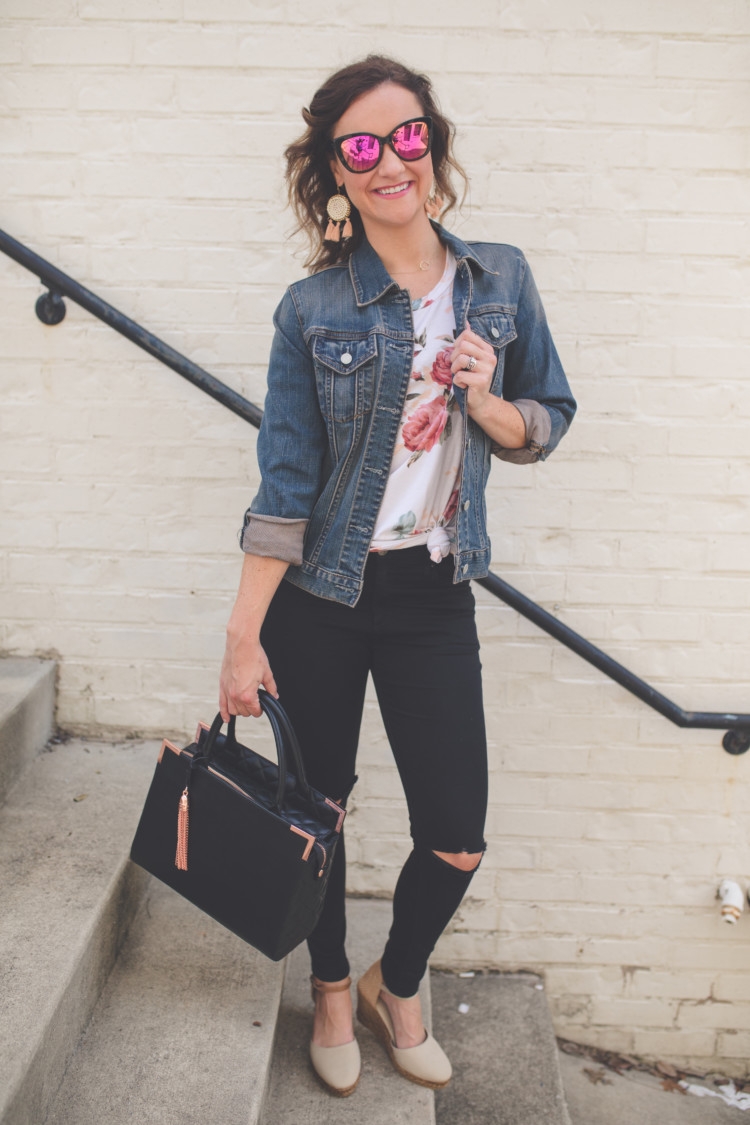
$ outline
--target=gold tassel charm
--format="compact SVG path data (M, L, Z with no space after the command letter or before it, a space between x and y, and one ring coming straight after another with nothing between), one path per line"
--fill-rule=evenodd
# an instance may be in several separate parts
M188 790L187 786L180 797L177 822L177 843L175 865L179 870L187 871L188 867L188 837L189 821Z
M351 210L351 204L347 197L343 194L342 189L338 188L336 193L329 198L326 208L329 221L327 227L324 241L337 242L341 240L343 234L344 239L352 237L352 228L350 220Z

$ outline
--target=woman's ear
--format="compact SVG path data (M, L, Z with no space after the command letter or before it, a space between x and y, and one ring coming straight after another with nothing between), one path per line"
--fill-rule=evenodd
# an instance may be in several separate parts
M337 158L332 158L329 164L332 176L338 190L343 186L343 178L341 174L339 163Z

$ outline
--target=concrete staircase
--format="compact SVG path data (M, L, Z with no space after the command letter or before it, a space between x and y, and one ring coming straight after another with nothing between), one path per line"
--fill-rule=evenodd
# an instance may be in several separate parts
M128 851L158 753L158 742L48 742L53 723L55 665L51 662L0 660L0 1125L130 1125L134 1122L164 1125L337 1125L400 1125L472 1125L491 1121L500 1125L569 1125L546 1002L535 977L476 976L472 981L437 973L423 985L423 1004L455 1062L455 1081L437 1096L398 1077L368 1031L358 1031L364 1065L360 1087L350 1099L332 1099L317 1083L306 1059L311 1010L306 953L299 948L282 964L273 964L129 862ZM389 926L390 903L355 899L350 904L350 953L356 974L378 957ZM470 1004L469 1015L458 1014L458 1002Z

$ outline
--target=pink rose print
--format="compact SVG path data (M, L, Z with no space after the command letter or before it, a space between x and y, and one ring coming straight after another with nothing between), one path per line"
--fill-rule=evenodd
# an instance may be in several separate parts
M451 349L445 349L439 352L433 364L431 375L433 382L448 387L452 385L451 358L450 360Z
M443 514L443 521L447 524L451 519L457 510L458 505L459 489L457 488L452 492Z
M421 451L430 452L441 436L448 420L448 415L444 397L439 397L420 405L414 412L403 428L402 435L405 447L411 451Z

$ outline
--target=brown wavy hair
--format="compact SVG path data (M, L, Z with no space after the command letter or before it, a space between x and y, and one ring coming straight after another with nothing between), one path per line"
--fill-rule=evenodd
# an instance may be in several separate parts
M327 222L326 203L337 188L331 169L333 127L350 105L358 98L386 82L398 85L413 93L419 101L423 112L433 119L432 156L436 195L440 203L440 218L457 204L458 197L451 182L450 171L455 171L464 182L464 195L467 181L465 173L455 158L452 149L455 127L440 111L429 79L386 56L370 55L331 75L316 92L309 106L301 111L307 128L303 134L285 150L288 197L297 221L295 233L304 232L311 250L304 264L313 272L346 260L363 239L364 229L357 209L353 205L351 217L353 237L345 241L326 243L323 237Z

